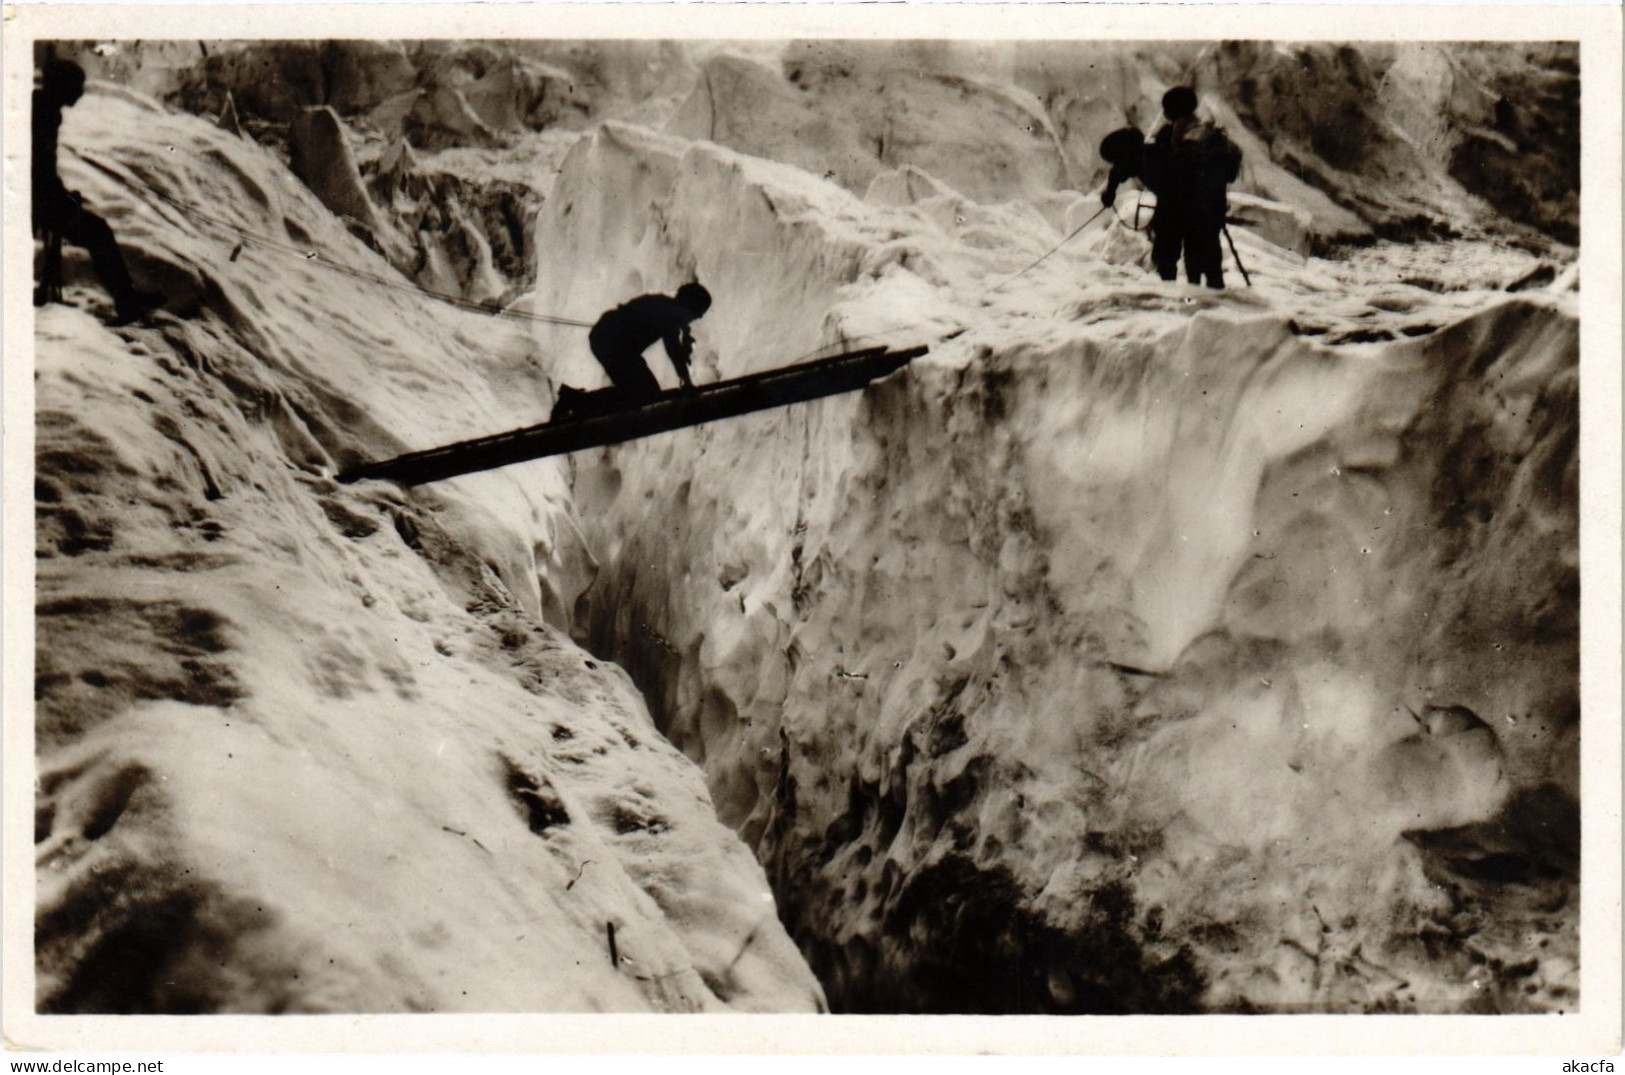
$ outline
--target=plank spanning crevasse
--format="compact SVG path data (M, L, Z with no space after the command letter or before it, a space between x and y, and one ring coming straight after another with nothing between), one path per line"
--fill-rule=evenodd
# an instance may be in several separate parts
M667 392L653 402L628 410L570 418L346 468L338 477L344 483L380 478L416 485L544 457L613 444L753 412L856 390L892 373L929 350L920 346L900 351L877 347L746 376L689 390Z

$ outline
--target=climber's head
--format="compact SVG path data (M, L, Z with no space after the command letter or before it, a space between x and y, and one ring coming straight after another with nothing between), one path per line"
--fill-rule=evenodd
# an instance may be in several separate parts
M45 65L42 74L42 89L47 99L56 104L71 106L79 100L83 93L86 76L84 69L74 62L53 59Z
M675 299L679 304L692 312L696 318L703 316L710 307L712 302L710 294L703 286L697 283L691 282L680 286L675 295Z
M1163 115L1171 122L1194 116L1198 103L1197 95L1192 88L1185 86L1176 86L1166 92L1162 100Z
M1144 137L1137 128L1130 126L1113 131L1105 136L1099 147L1100 156L1112 165L1139 166L1143 152Z

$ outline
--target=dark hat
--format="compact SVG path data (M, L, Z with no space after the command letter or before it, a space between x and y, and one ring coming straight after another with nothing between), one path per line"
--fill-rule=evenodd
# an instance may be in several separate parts
M711 295L706 288L696 282L690 282L679 287L675 295L675 300L681 305L695 313L696 316L701 316L708 310L712 303Z
M1099 151L1102 158L1112 164L1116 164L1136 161L1143 151L1144 137L1136 127L1130 126L1111 131L1100 143Z
M1170 120L1176 120L1193 116L1197 110L1198 99L1194 90L1186 86L1176 86L1165 93L1162 100L1162 106L1165 117Z
M60 60L51 60L45 64L42 73L42 87L48 96L60 100L75 99L82 93L87 75L81 66L70 61Z

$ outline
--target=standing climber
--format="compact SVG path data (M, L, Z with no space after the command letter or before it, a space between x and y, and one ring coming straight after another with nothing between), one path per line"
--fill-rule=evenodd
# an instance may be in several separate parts
M659 396L661 388L641 354L657 340L661 341L684 389L693 389L689 363L694 342L689 325L706 313L712 302L709 292L700 284L691 282L680 286L674 295L652 294L641 295L603 314L589 332L589 347L614 385L614 406L630 406L647 402ZM569 385L562 387L552 416L555 421L579 412L586 393Z
M1118 185L1132 178L1139 179L1157 198L1150 225L1153 261L1162 280L1175 280L1182 253L1188 282L1223 288L1221 236L1227 208L1226 186L1240 174L1241 153L1221 128L1195 117L1197 97L1189 87L1174 87L1163 96L1164 123L1149 143L1134 126L1113 131L1101 142L1100 155L1112 165L1102 203L1112 206Z
M116 324L126 324L161 305L164 296L136 289L109 224L84 206L82 196L66 188L57 173L57 151L63 108L73 106L83 95L86 74L77 63L53 59L44 65L40 88L34 91L32 101L32 222L36 233L55 232L64 241L87 250L99 277L115 302ZM43 305L47 293L43 281L35 294L35 305Z
M1210 288L1223 289L1221 234L1224 230L1227 207L1227 186L1239 176L1242 154L1221 127L1196 117L1197 95L1188 86L1170 88L1162 99L1165 124L1155 135L1158 152L1152 156L1162 171L1157 209L1165 224L1153 233L1153 260L1163 280L1176 279L1178 262L1183 251L1187 281L1196 285L1205 281Z

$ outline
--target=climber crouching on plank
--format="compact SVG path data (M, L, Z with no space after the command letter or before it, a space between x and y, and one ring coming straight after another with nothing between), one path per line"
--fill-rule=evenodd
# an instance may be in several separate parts
M658 398L662 389L641 355L658 340L662 342L683 389L694 388L688 367L694 343L690 324L705 314L713 302L709 293L701 284L691 282L680 286L674 295L646 294L633 299L603 314L588 334L591 351L614 385L607 408L634 407ZM561 387L551 418L556 421L579 414L589 393L567 385Z

